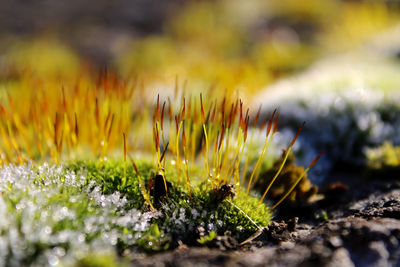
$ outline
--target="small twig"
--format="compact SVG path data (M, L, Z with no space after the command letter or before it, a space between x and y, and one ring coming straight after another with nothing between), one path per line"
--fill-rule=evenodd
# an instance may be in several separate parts
M245 212L232 202L229 200L227 199L225 200L236 208L242 213L243 213L248 220L255 226L256 226L258 230L252 235L244 241L239 244L241 246L242 246L250 242L260 236L264 230L264 228L257 225Z
M253 225L257 227L258 230L262 230L262 227L258 226L256 222L254 222L254 220L242 210L242 209L232 202L230 200L226 199L226 201L232 205L242 213L244 214L247 219L249 219L249 220Z

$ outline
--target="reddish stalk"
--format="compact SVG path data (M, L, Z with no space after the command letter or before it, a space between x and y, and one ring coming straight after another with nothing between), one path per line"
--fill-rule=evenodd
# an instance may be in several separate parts
M276 179L278 177L282 170L285 164L293 146L297 139L300 133L304 127L305 123L304 121L303 123L296 134L292 140L286 153L283 161L279 169L269 184L267 188L264 193L259 202L259 204L262 203L263 200L272 186Z
M309 170L310 169L314 166L323 155L325 152L326 151L322 151L309 165L299 177L289 190L286 193L271 209L271 211L273 210L289 196ZM258 205L262 202L260 201Z

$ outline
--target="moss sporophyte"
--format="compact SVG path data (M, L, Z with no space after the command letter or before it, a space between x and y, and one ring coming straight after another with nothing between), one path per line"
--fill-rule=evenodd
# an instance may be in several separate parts
M287 149L272 178L262 191L262 197L254 197L252 188L259 183L262 165L272 141L278 130L279 109L264 118L259 109L254 118L250 118L252 113L239 98L229 95L221 98L209 90L205 99L201 93L198 97L188 96L176 90L175 96L167 97L164 102L159 95L155 104L142 94L142 89L137 81L122 81L110 75L101 74L96 84L89 80L62 87L60 96L52 93L36 95L30 91L23 97L19 91L10 92L0 107L0 132L2 139L0 143L1 163L5 166L10 163L38 162L52 160L57 164L62 163L67 169L87 175L87 186L92 181L99 185L103 194L107 195L118 192L131 201L131 206L143 212L150 210L157 215L150 220L163 233L156 236L162 245L166 239L184 240L195 233L197 226L203 226L209 234L214 230L218 235L228 231L242 241L268 223L271 217L271 211L288 197L319 158L321 154L287 186L285 191L270 209L264 202L275 181L279 179L292 148L304 126L303 124L288 145ZM265 135L264 144L257 158L253 155L258 152L247 149L250 120L255 128L259 120ZM22 97L28 102L27 108L13 104L18 97ZM78 161L83 158L92 158L87 152L91 150L97 161ZM123 149L123 157L121 161L109 159L121 154ZM152 164L148 156L138 157L138 151L143 155L154 155ZM92 84L94 89L87 89L86 84ZM151 128L152 136L147 135ZM151 230L146 237L151 236Z
M213 106L210 106L207 117L205 116L203 99L200 93L200 120L196 117L197 113L195 109L196 101L190 97L188 102L183 96L176 115L170 115L170 129L175 125L175 131L169 130L175 134L165 139L164 126L164 109L166 101L164 101L162 110L160 111L160 99L158 95L153 118L153 140L155 145L156 159L156 174L149 179L147 192L143 192L149 205L162 210L164 205L170 201L176 201L176 199L169 199L169 195L173 198L174 194L169 191L186 188L185 193L188 205L195 205L197 194L208 194L208 200L203 203L210 209L218 207L222 202L226 202L239 212L255 227L259 228L258 224L254 221L240 207L226 198L236 196L244 201L244 205L250 206L250 190L259 177L261 163L274 135L277 131L279 111L275 110L267 120L265 143L248 180L239 169L245 146L250 118L248 108L245 114L241 100L232 103L229 113L225 111L226 97L219 104L216 100ZM291 141L275 174L267 186L262 197L256 202L255 208L264 205L263 201L271 187L282 171L294 144L305 124L303 123ZM322 155L321 152L311 163L308 167L300 173L282 196L273 206L270 210L274 209L288 197L310 169ZM175 150L169 155L173 157L173 164L166 165L166 152L170 141ZM169 177L164 169L175 172L176 177ZM195 163L201 162L202 157L204 162L204 170ZM213 153L209 154L210 143L214 144ZM169 99L169 110L174 110ZM247 183L247 190L245 191L243 185ZM154 206L149 201L151 195ZM190 168L189 157L193 163ZM259 111L255 117L259 117ZM214 111L219 108L219 112Z

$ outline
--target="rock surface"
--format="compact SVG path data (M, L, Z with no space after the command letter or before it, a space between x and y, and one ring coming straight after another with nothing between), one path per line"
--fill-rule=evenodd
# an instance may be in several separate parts
M150 256L140 255L131 262L135 266L267 266L400 266L400 190L397 183L392 182L390 186L382 186L378 189L372 190L366 198L352 201L340 206L336 211L329 212L330 219L321 223L311 222L297 224L297 220L274 222L263 229L262 233L251 241L235 249L219 246L219 249L211 248L181 247L176 250ZM387 188L386 192L381 188ZM214 241L218 243L221 239Z

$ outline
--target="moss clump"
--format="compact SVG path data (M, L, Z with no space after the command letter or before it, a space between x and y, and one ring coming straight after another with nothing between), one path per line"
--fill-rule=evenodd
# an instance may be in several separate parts
M290 188L302 174L304 172L304 168L295 164L295 156L291 153L288 158L285 165L282 170L280 176L276 180L272 186L268 194L268 198L274 201L278 201ZM316 194L318 190L316 186L312 184L307 175L305 175L299 183L296 188L289 196L284 203L292 205L296 203L302 203L307 202L310 198ZM262 193L267 187L272 179L278 171L282 164L286 151L284 151L281 156L273 165L273 166L261 172L259 179L255 182L254 188Z
M400 172L400 146L394 146L392 143L386 142L381 146L373 149L369 149L367 152L367 176L371 178L393 178L398 179Z
M80 160L66 164L66 168L75 172L76 173L83 173L86 177L86 184L88 184L92 181L99 185L103 194L111 194L115 192L119 192L129 200L133 200L131 204L133 208L139 209L143 209L145 202L140 189L138 177L130 164L119 161L108 161L104 162L94 161L86 161ZM144 174L145 178L149 176L152 170L151 164L145 162L141 162L138 166L140 172Z
M255 232L258 228L242 213L245 212L255 222L260 226L267 225L271 218L270 210L264 204L258 205L258 199L251 197L245 200L245 192L239 192L236 198L232 199L232 203L238 206L242 211L227 201L222 200L218 203L215 202L214 192L204 184L194 181L190 184L197 185L191 187L191 198L182 180L180 182L174 168L166 167L166 179L170 184L167 198L163 198L156 203L153 196L151 200L160 214L151 220L152 226L146 233L142 234L138 246L147 251L157 251L175 247L178 240L191 244L197 244L193 242L198 238L196 229L201 226L209 233L213 231L221 235L230 232L232 236L239 240L243 240ZM129 205L144 212L150 209L145 202L139 186L139 178L130 165L121 161L104 162L86 161L77 161L67 165L67 168L76 172L86 174L87 184L93 181L100 185L103 194L110 194L117 192L130 201ZM137 162L138 169L145 185L154 175L156 169L146 162ZM196 178L196 169L191 172Z
M203 227L207 233L214 231L219 235L223 235L229 231L233 237L239 240L243 240L247 238L257 230L257 226L252 223L244 214L230 203L225 200L220 203L213 202L213 191L201 188L193 188L192 193L192 201L188 194L180 188L176 187L171 190L170 197L161 204L161 211L163 215L159 218L157 222L163 230L167 233L176 241L180 240L192 244L197 237L197 231L198 227ZM270 222L271 214L267 206L263 204L258 206L258 198L249 197L247 201L245 199L245 192L243 191L231 201L247 214L255 222L260 226L265 226Z
M7 165L0 169L0 241L6 248L0 260L0 265L21 265L32 264L41 266L50 263L60 263L75 266L114 266L110 263L118 263L116 255L123 256L127 251L138 250L149 252L163 251L177 246L179 240L187 244L196 245L206 245L197 242L200 237L197 229L202 228L204 236L214 232L218 235L225 235L229 231L231 236L241 241L253 234L259 227L268 224L270 217L270 210L264 205L257 205L257 198L244 199L245 195L242 191L235 199L229 200L222 198L217 201L212 190L202 183L191 188L192 199L189 195L186 186L178 182L178 177L170 169L166 171L166 176L171 182L168 198L164 197L155 205L156 211L152 210L145 200L139 187L139 179L149 180L154 171L149 163L138 162L137 167L142 171L140 177L123 161L104 162L90 161L78 161L64 165L23 165L19 166ZM100 252L105 257L95 257ZM97 261L90 261L92 256Z

